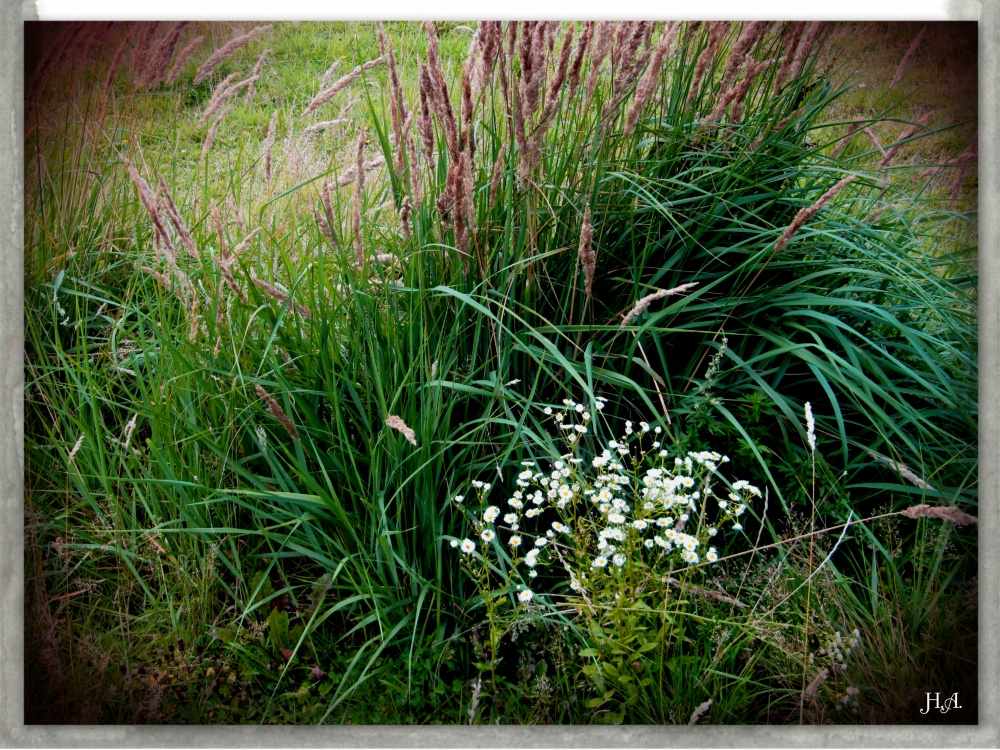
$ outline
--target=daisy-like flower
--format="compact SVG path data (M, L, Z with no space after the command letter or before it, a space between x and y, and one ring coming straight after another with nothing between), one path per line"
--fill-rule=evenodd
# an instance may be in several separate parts
M599 555L593 560L592 565L593 568L603 568L607 566L608 562L608 558L602 555Z
M535 548L542 548L548 544L548 540L544 537L540 537L535 540Z
M520 602L526 603L531 601L533 597L533 592L529 589L524 589L518 594L518 598Z
M483 512L483 518L484 522L489 523L493 523L500 514L500 509L495 506L490 506Z
M706 560L709 562L715 562L718 558L717 550L713 547L708 550L706 554Z
M561 499L567 501L573 499L573 492L567 485L563 485L558 489L558 494Z
M553 411L551 407L545 407L543 411L547 415L552 415Z
M582 587L578 580L572 578L570 584L570 588L575 591L580 591Z
M535 462L531 460L525 460L520 462L522 466L530 467L535 465Z
M457 539L452 539L450 542L450 546L453 548L457 548L459 543Z
M504 515L503 519L506 524L512 524L517 523L518 517L515 513L509 513Z
M719 500L718 503L719 508L725 510L728 506L728 502L724 500Z
M533 473L530 469L526 469L518 475L518 479L523 480L530 480L533 474Z
M483 542L491 542L495 537L495 532L490 529L485 529L481 532L480 536Z
M521 509L523 506L523 502L517 498L513 498L508 501L508 504L516 509Z
M559 533L564 533L569 531L569 528L560 522L556 521L552 523L552 529Z
M475 550L476 546L475 543L468 539L464 539L461 543L461 551L466 554L472 554Z
M718 532L717 528L713 527L709 527L707 531L708 535L712 537L716 536Z
M639 519L632 522L632 526L637 530L642 531L646 529L648 525L647 521Z
M538 575L537 571L532 569L528 572L529 578L534 578Z
M743 529L743 526L739 523L734 523L732 527L734 531L739 531Z
M610 512L607 517L610 523L621 524L626 522L626 517L620 513L616 512Z
M520 536L515 535L511 536L508 542L510 546L515 548L521 546L522 540Z
M581 434L585 434L588 432L588 428L586 426L582 425L576 425L574 428L577 432Z
M531 549L527 554L525 558L525 564L529 567L534 567L537 563L537 561L539 550L535 549Z
M464 496L462 495L456 495L453 499L453 501L457 504L461 504L464 500Z
M626 561L626 557L623 553L618 553L613 556L612 560L614 564L618 567L623 567Z
M574 425L570 422L560 423L560 428L566 430L570 430L574 428Z
M669 518L660 518L656 520L656 525L661 528L665 528L671 525L673 519Z
M653 539L646 539L644 542L644 546L648 549L650 549L654 546L654 542Z

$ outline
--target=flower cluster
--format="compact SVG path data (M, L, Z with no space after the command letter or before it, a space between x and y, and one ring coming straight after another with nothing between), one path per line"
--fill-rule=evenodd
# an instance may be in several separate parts
M729 458L711 450L674 456L662 445L663 427L626 421L622 437L607 441L596 454L586 452L583 438L589 432L593 415L586 405L566 398L561 409L546 406L543 413L552 418L555 431L567 444L568 452L547 461L544 468L535 460L523 460L504 509L490 504L478 515L467 513L483 545L500 545L513 567L529 580L538 577L538 568L557 562L557 569L570 570L570 590L581 591L595 587L605 576L623 575L634 568L653 572L663 582L666 572L705 562L714 563L721 556L712 541L727 524L734 532L742 530L741 518L760 490L746 481L726 482L719 471ZM476 544L467 538L461 544L464 552L474 552ZM489 485L473 481L484 501ZM511 534L504 539L497 535L497 525L502 514L502 530ZM604 409L605 400L599 396L594 403L595 412ZM714 506L715 523L708 523L706 510Z

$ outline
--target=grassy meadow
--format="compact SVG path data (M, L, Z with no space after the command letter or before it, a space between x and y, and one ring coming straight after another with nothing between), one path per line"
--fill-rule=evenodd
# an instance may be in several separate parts
M978 459L976 97L959 25L681 22L213 23L29 24L24 114L26 723L471 724L859 724L977 722ZM961 694L961 708L921 714L927 691Z

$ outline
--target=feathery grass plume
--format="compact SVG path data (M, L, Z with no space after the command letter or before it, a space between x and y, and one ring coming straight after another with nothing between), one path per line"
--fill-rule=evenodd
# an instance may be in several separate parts
M712 699L708 699L696 708L689 719L688 725L691 726L696 725L701 718L707 713L713 703Z
M433 22L427 22L425 26L428 40L427 48L428 64L428 74L430 82L430 100L440 125L444 131L450 157L453 161L457 160L460 150L457 124L443 72L441 68L438 42Z
M296 429L292 422L275 399L267 393L260 384L255 384L255 388L258 396L265 400L272 415L280 421L289 436L296 441L300 439Z
M150 52L143 74L139 82L140 86L148 90L162 81L165 77L184 29L188 26L190 22L180 22L169 25L166 31Z
M173 201L173 199L161 174L159 180L160 203L188 251L197 264L201 266L201 261L196 244L190 232L183 221Z
M728 22L709 22L709 38L706 46L701 53L696 63L691 85L686 103L686 107L690 109L701 90L701 83L709 64L715 57L721 43L728 32L729 26Z
M872 143L881 154L884 159L887 155L887 153L870 127L865 127L861 129L863 134L867 136Z
M785 230L775 245L774 252L779 253L804 224L829 203L840 190L858 177L856 173L844 178L838 182L828 190L812 205L802 209L797 213L792 222Z
M669 51L680 25L679 22L671 22L667 29L663 32L650 62L636 87L631 106L627 113L624 129L625 136L630 135L634 130L640 115L647 105L655 92L662 68L666 60L666 56Z
M331 226L335 223L334 214L332 204L332 198L330 185L328 181L324 180L321 192L322 205L324 209L326 218ZM335 247L337 246L335 238L333 238L331 232L331 239Z
M750 53L769 28L769 22L749 22L743 28L729 56L719 89L719 94L715 106L705 120L712 122L717 122L723 117L726 109L735 97L737 92L736 77L744 66Z
M338 248L339 246L333 234L330 224L323 211L318 210L314 210L314 215L321 232L328 240L333 248Z
M339 118L332 120L318 122L306 128L302 132L303 136L321 132L335 126L349 122L349 118Z
M592 247L593 229L591 222L591 208L587 204L581 229L578 257L584 269L585 281L585 294L589 301L592 295L592 287L596 265L596 253Z
M589 21L584 24L583 31L577 42L575 53L568 74L568 99L573 99L579 85L583 60L593 38L597 22Z
M276 128L278 116L278 110L274 110L269 124L268 131L264 144L264 165L266 182L270 183L272 174L272 148L275 140Z
M320 84L319 90L322 91L329 87L333 74L338 70L341 63L340 59L334 61L330 67L325 71Z
M902 79L908 63L916 51L927 31L927 27L923 26L912 42L898 65L891 83L890 87L894 89Z
M810 402L806 402L804 409L807 429L807 439L812 452L815 453L816 447L815 421L812 411Z
M189 342L194 343L198 334L200 318L198 312L200 305L200 298L196 293L192 295L192 300L188 310L190 319L189 328Z
M59 68L62 61L73 47L76 39L84 30L83 25L78 23L70 23L58 35L36 66L27 90L30 99L37 99L47 76L50 70Z
M356 165L352 165L339 176L335 185L339 188L345 187L356 182L358 170ZM366 174L385 164L385 160L383 156L379 155L363 164L363 170Z
M566 80L572 49L572 42L575 32L575 24L569 24L562 38L559 57L555 72L550 80L545 96L545 104L539 122L547 122L559 104L559 92Z
M202 115L197 122L199 126L204 125L218 110L224 101L231 82L236 78L237 73L231 73L216 86L208 102Z
M156 196L148 184L142 177L129 159L125 158L127 169L138 191L140 199L152 219L156 236L164 245L171 255L176 256L176 252L174 249L157 206Z
M137 422L138 413L135 413L124 428L121 442L122 446L127 449L128 447Z
M207 107L198 124L203 124L214 111L223 103L244 88L252 86L259 80L259 76L250 75L252 76L227 86L218 96L211 108ZM227 81L232 77L228 77Z
M123 24L123 32L120 40L116 48L105 80L104 89L105 93L110 92L117 74L121 66L122 61L130 43L134 37L137 29L133 24L126 27Z
M507 148L507 142L503 141L493 166L491 184L489 198L489 210L492 212L497 195Z
M776 97L795 61L798 47L802 35L808 23L792 21L784 28L784 45L785 53L780 66L774 80L773 93Z
M806 58L811 50L823 27L823 23L819 21L810 22L799 41L796 51L795 59L790 72L790 79L795 80L799 75Z
M905 479L921 489L936 491L936 489L906 466L903 464L892 460L887 457L878 454L872 451L868 451L869 455L876 459L884 462L901 475Z
M403 132L403 123L407 116L407 112L400 82L391 39L387 35L381 21L376 21L376 27L382 56L388 60L390 91L390 112L392 132L395 136L394 156L397 174L402 175L405 161L404 157L405 147Z
M68 455L68 463L72 463L76 454L82 445L82 444L86 435L82 433L79 437L70 451Z
M359 132L356 155L355 178L355 189L353 199L353 225L354 245L357 267L363 270L364 264L364 259L361 224L361 209L362 193L364 186L364 151L366 136L366 130L363 125Z
M730 121L733 123L739 123L742 117L742 110L749 90L754 81L760 74L764 70L771 64L772 60L765 60L763 61L753 61L749 62L743 79L734 87L730 105Z
M406 440L416 447L417 444L414 431L406 425L404 421L399 416L393 415L389 415L385 420L385 425L402 433Z
M151 48L152 42L159 28L159 22L154 21L138 23L138 35L137 42L132 52L131 60L130 60L133 73L133 81L137 83L140 79Z
M456 248L463 254L463 259L466 264L470 246L469 236L470 232L470 226L469 217L471 209L468 203L470 191L468 189L466 177L469 159L468 155L463 152L459 154L458 160L449 165L449 173L453 173L453 193L455 200L455 208L454 212Z
M802 693L802 699L811 698L817 691L829 675L829 668L825 667L824 666L808 686L805 687Z
M622 94L632 85L648 55L637 55L647 27L651 22L639 21L633 24L618 57L613 82L613 87L617 93Z
M216 67L238 50L259 36L271 29L271 23L255 27L245 34L235 37L213 53L198 70L193 81L195 86L209 77Z
M210 149L218 131L220 125L232 109L233 105L229 104L220 112L210 127L206 135L201 154L200 160L204 161Z
M463 69L461 80L461 123L460 138L461 148L471 155L475 149L473 133L473 102L470 79L471 74L468 66Z
M928 111L902 133L895 143L888 151L886 155L880 163L878 168L883 168L889 165L895 156L909 138L910 138L928 122L933 115L935 111Z
M220 252L223 259L229 259L231 255L229 249L225 234L222 218L214 199L210 200L210 210L219 239L220 245Z
M403 236L404 240L408 240L411 235L411 227L410 218L412 210L412 204L409 196L404 194L400 207L399 213Z
M647 309L652 302L668 296L683 294L697 286L700 282L690 282L671 289L659 290L640 299L625 317L618 328L621 329L628 325L630 321Z
M282 303L289 302L289 295L283 292L272 285L251 274L252 281L268 295ZM311 318L311 311L306 307L292 300L289 305L298 312L305 318Z
M241 241L241 243L232 249L232 253L235 257L247 249L258 234L262 231L262 227L257 227Z
M525 130L525 119L521 104L522 97L519 92L519 86L511 86L513 99L512 106L513 110L515 138L518 148L519 161L518 166L518 184L523 189L527 184L531 161L530 156L530 149Z
M912 519L923 518L933 518L950 522L960 526L978 524L978 518L965 513L957 508L949 506L945 506L933 507L926 504L921 504L901 511L902 515Z
M232 272L232 265L235 259L231 256L225 257L213 256L214 262L225 282L239 298L243 304L248 304L248 298L246 294L238 284Z
M245 234L245 225L242 217L232 192L227 195L226 202L227 208L232 214L240 232Z
M831 153L831 157L834 158L838 156L849 144L853 139L849 136L851 136L863 127L860 122L853 122L849 125L845 134L841 137L840 142Z
M260 56L248 81L248 88L244 100L244 105L249 105L255 92L256 83L260 78L263 72L264 60L271 50L268 48L263 51Z
M617 23L609 21L600 21L597 25L595 32L591 64L586 83L587 98L592 98L599 77L602 64L610 51Z
M330 100L337 93L342 90L360 76L364 72L384 62L384 57L380 56L361 65L357 66L348 73L343 76L328 88L317 94L304 111L301 116L306 117Z
M177 55L171 67L165 75L165 82L169 85L173 84L186 64L189 62L194 53L204 40L204 36L197 36L186 45Z
M433 126L431 114L431 105L433 100L432 85L428 67L421 61L418 65L418 85L420 104L420 116L417 122L417 130L421 137L424 155L433 172L434 166L433 158L434 142Z
M418 206L421 204L423 199L423 194L420 179L420 175L418 167L418 158L416 144L410 126L414 118L414 113L411 112L404 127L405 144L409 163L409 168L408 172L411 186L412 204Z
M485 85L492 77L493 70L501 48L503 35L501 21L484 21L481 25L483 32L480 55L474 70L471 85L473 99L477 101Z

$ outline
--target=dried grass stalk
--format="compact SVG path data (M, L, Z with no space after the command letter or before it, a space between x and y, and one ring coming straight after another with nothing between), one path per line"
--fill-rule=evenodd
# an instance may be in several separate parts
M150 89L164 79L182 33L190 22L180 22L169 25L166 31L152 48L142 75L138 83L143 88Z
M932 518L950 522L960 526L978 524L978 518L965 513L954 507L933 507L925 504L922 504L908 508L902 511L902 515L912 519L923 518Z
M416 447L417 444L414 431L406 425L404 421L399 416L393 415L389 415L385 420L385 425L402 433L406 440Z
M333 74L338 70L342 60L337 59L325 72L321 80L320 91L324 90L329 87Z
M699 282L690 282L671 289L659 290L640 299L632 309L625 317L620 325L620 329L625 327L633 319L647 309L652 302L666 297L685 293L697 286Z
M596 22L589 21L585 23L583 32L578 40L574 56L568 74L568 83L569 87L568 98L573 99L580 82L583 59L593 39Z
M161 215L158 209L156 197L152 190L136 169L130 160L126 159L126 165L129 173L138 191L140 199L150 216L154 225L155 235L166 247L172 256L177 256L168 235Z
M193 81L196 85L209 77L216 67L238 50L271 28L271 23L255 27L245 34L235 37L213 53L198 70Z
M784 32L786 37L784 41L785 53L783 57L781 66L776 74L773 90L775 97L779 92L785 80L795 61L798 45L807 24L803 22L789 22Z
M884 148L879 141L875 134L870 127L863 127L862 131L879 151L882 155L884 159L887 155L887 154Z
M601 65L610 51L616 27L616 23L609 21L600 21L597 26L595 33L591 65L586 84L587 97L591 98L599 78Z
M236 222L238 228L241 233L245 233L245 225L242 217L232 192L227 195L226 204L227 208L232 214Z
M705 48L699 56L696 65L686 104L690 109L701 90L701 83L709 64L714 58L722 41L725 37L729 26L727 22L709 22L709 39Z
M936 491L935 488L902 463L897 462L876 453L872 451L868 451L869 455L876 459L884 462L901 475L905 479L921 489Z
M258 395L265 400L272 415L280 421L289 436L294 440L300 439L296 429L292 422L275 399L266 392L260 384L255 384L255 388Z
M795 80L799 75L806 59L821 31L823 27L823 22L815 21L808 24L804 32L796 51L795 58L790 71L790 79Z
M836 194L844 187L858 177L857 173L844 178L829 189L811 206L801 209L776 243L774 253L780 252L805 223L829 203Z
M313 125L308 127L302 131L302 135L309 135L323 131L335 126L348 122L348 118L339 118L333 120L317 122Z

